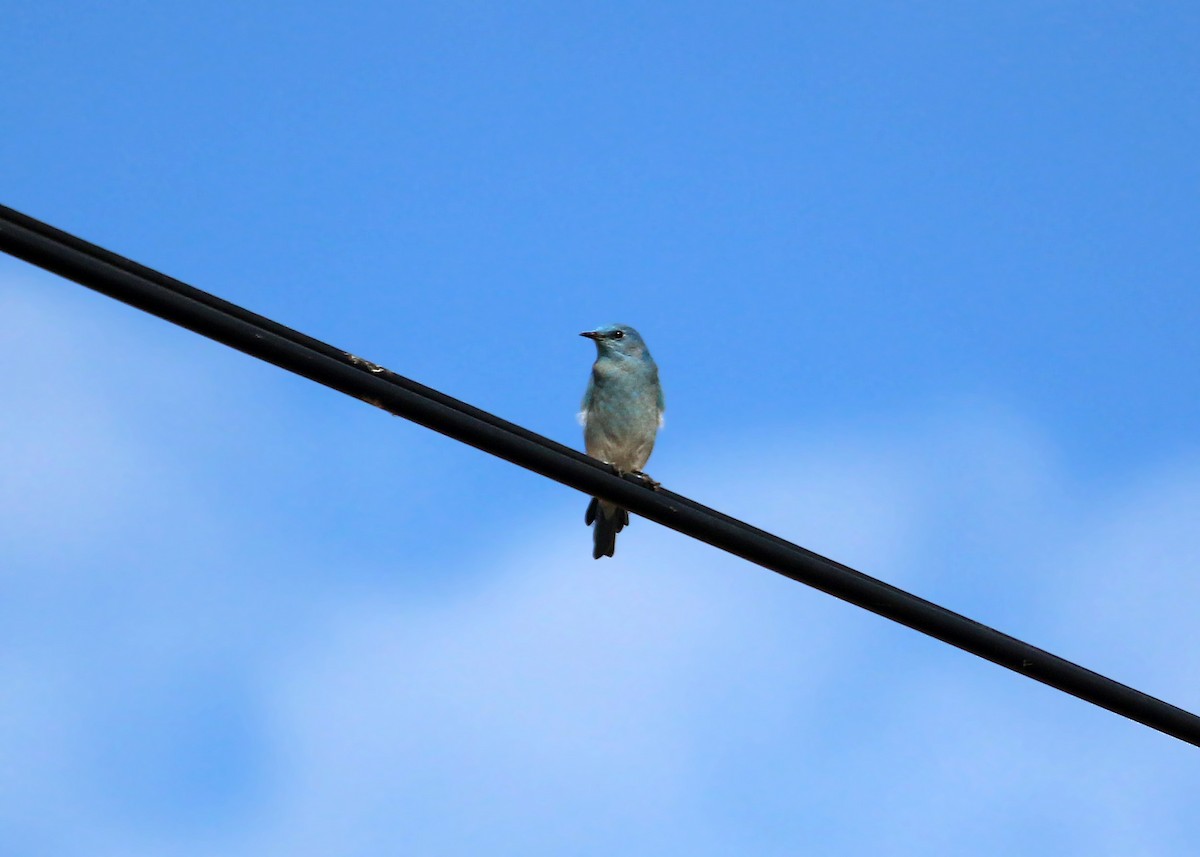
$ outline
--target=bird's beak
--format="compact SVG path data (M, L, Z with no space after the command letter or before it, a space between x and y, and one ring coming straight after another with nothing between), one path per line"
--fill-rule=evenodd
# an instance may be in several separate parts
M599 338L599 334L595 331L586 331L579 334L581 336L595 340Z

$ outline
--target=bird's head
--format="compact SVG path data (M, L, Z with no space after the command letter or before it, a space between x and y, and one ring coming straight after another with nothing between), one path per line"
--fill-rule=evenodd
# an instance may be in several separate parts
M584 332L579 335L592 339L596 343L598 354L602 356L622 356L639 358L648 353L646 346L639 333L631 326L624 324L609 324L591 331Z

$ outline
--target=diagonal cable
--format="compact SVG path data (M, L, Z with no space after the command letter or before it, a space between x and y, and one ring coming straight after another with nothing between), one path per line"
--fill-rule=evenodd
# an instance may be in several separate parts
M120 301L504 459L590 495L602 497L637 514L1038 681L1191 744L1200 746L1200 717L984 625L667 490L652 491L633 477L617 477L607 466L575 450L101 248L0 205L0 250Z

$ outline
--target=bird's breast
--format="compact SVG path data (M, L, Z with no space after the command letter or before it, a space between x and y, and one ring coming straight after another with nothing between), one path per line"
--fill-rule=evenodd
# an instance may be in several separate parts
M630 372L609 371L597 366L585 430L585 444L589 455L612 464L623 471L641 470L652 452L659 422L657 381L652 377L637 377Z

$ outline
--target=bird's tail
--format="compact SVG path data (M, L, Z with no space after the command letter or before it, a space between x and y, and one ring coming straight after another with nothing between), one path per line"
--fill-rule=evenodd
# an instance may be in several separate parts
M597 559L603 556L614 556L616 536L629 522L629 516L627 510L596 498L592 498L585 515L585 524L593 526L594 549L592 558Z

